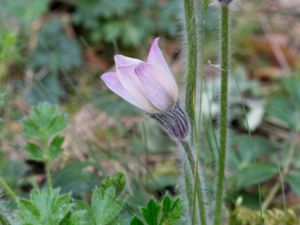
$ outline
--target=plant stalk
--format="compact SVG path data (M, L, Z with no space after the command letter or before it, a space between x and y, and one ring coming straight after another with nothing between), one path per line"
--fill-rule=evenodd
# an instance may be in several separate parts
M197 47L197 74L199 78L200 82L199 89L197 93L199 108L198 116L196 114L197 123L196 121L195 138L195 158L194 175L195 173L194 180L194 190L197 190L200 188L203 190L203 187L199 187L198 176L199 161L200 149L200 141L201 143L200 137L201 133L202 113L202 95L204 80L204 31L203 33L204 27L204 23L205 5L205 1L199 0L194 0L195 4L196 29ZM197 192L195 191L193 197L193 215L192 220L195 224L196 220L197 198ZM206 197L203 191L203 197L204 201L202 204L205 204ZM201 224L205 224L209 221L202 221ZM199 207L199 214L201 214L201 207ZM202 180L201 185L204 184Z
M186 91L185 108L191 123L192 130L192 134L191 136L193 141L194 136L195 124L195 109L196 87L196 83L197 55L196 22L195 18L194 1L192 0L184 0L184 4L185 24L186 32L187 54L187 68L186 87Z
M45 154L46 158L45 165L46 176L47 184L49 190L52 190L52 184L51 167L51 162L49 155L49 149L50 151L48 141L49 140L45 141Z
M200 219L201 225L207 225L206 212L205 204L204 199L204 194L201 187L202 187L201 182L202 182L200 174L199 175L198 170L196 174L194 171L194 169L196 165L195 161L190 145L186 142L181 142L181 144L183 148L188 159L189 165L193 175L194 180L198 181L197 182L197 189L194 189L194 193L196 193L197 194L198 204L200 215ZM192 219L192 224L195 224L196 222L196 212L197 211L193 210ZM197 176L196 180L195 178L195 176Z
M190 168L189 163L185 161L183 164L183 169L184 169L183 173L184 177L186 197L188 202L189 212L190 218L193 218L192 212L193 206L193 192L192 179L191 175L192 176Z
M214 214L214 225L220 225L222 220L222 210L223 194L225 174L226 149L227 145L227 117L228 95L228 81L229 59L229 6L221 4L221 88L220 111L220 151L218 165L218 172L216 185L216 196Z
M17 198L17 197L16 193L12 190L3 178L0 178L0 186L2 186L2 187L7 194L13 199L16 200Z

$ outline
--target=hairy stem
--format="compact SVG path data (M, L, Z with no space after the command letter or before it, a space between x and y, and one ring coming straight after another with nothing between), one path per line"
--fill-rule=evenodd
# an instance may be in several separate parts
M191 219L192 218L193 200L193 189L191 175L192 175L190 170L189 163L185 162L183 163L183 167L184 171L183 172L185 185L186 195L188 203L189 210L188 210L190 214L189 214Z
M185 27L186 28L187 60L187 66L186 89L186 93L185 108L189 117L192 129L195 130L195 108L196 86L196 72L197 58L196 29L196 25L194 7L194 0L184 0ZM192 139L194 138L194 134L192 131Z
M223 195L225 172L226 149L227 145L227 117L228 95L228 80L229 58L229 5L221 5L221 88L220 111L220 151L218 165L218 172L216 185L216 196L214 214L214 225L220 225L222 220L222 209Z
M9 186L3 178L0 178L0 185L9 196L15 200L16 200L17 196L16 194Z
M198 189L194 189L194 193L196 193L197 194L198 204L200 215L200 219L201 225L205 225L207 224L206 213L205 203L204 198L204 194L202 188L202 180L200 175L197 170L197 173L194 172L194 169L196 165L195 161L190 145L186 142L181 142L183 148L188 159L189 165L193 175L193 177L194 179L196 175L197 177L198 178L193 180L196 180L198 184L197 185ZM192 220L192 224L195 224L196 222L195 215L193 215ZM194 210L193 213L195 213L196 214Z
M51 190L52 190L52 184L51 167L51 162L49 155L49 149L50 151L48 141L49 140L45 141L45 154L46 158L45 165L46 176L48 189Z
M204 27L205 1L199 0L194 0L195 4L196 12L195 10L196 22L197 46L197 73L200 81L200 85L197 94L198 99L199 103L199 110L198 115L196 115L197 120L196 124L195 135L195 147L196 145L195 154L195 158L194 175L195 173L194 180L194 190L197 190L202 187L198 187L199 182L198 181L199 156L200 154L200 136L201 132L202 114L202 95L204 80L204 31L203 33ZM193 199L193 216L192 218L195 224L196 221L197 197L197 192L194 192ZM201 224L205 224L209 221L201 221ZM201 208L203 207L199 207L199 214L201 214ZM207 196L203 195L204 201L205 201Z

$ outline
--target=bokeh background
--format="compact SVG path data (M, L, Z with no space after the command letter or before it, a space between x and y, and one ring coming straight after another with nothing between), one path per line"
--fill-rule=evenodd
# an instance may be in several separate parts
M184 87L184 66L182 59L181 2L177 0L1 0L0 15L0 112L1 118L0 173L19 194L26 196L32 188L44 183L44 165L27 159L24 150L25 141L21 131L20 121L29 111L32 106L44 101L56 104L69 115L69 124L65 132L64 154L54 165L53 183L64 192L70 191L79 198L88 199L91 189L101 182L101 178L119 171L125 171L133 194L128 201L128 208L143 204L151 196L160 197L166 190L174 194L178 193L179 159L175 145L157 125L145 117L142 113L107 90L99 78L102 73L113 68L113 56L118 53L144 59L152 41L157 36L161 37L160 45L178 82L179 87ZM231 36L232 67L230 85L230 139L226 175L227 205L234 210L237 200L242 198L242 205L250 209L258 209L276 185L277 188L268 205L277 208L288 207L298 212L300 208L300 31L300 2L296 0L241 0L233 2ZM209 191L213 180L217 147L216 140L218 109L219 68L218 63L218 6L211 0L205 16L204 42L205 66L203 100L204 121L202 157Z

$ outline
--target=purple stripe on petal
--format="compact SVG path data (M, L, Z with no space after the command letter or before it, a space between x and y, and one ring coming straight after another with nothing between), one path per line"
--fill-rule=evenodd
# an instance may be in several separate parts
M116 68L116 74L118 78L118 79L124 88L135 100L140 106L140 108L144 110L145 111L152 113L157 111L155 108L146 97L142 89L143 89L142 85L135 72L136 64L131 65L119 67Z
M168 79L168 77L165 71L166 70L162 70L161 67L156 67L158 66L148 63L140 63L139 66L143 68L144 73L146 73L153 77L166 91L168 91L169 94L172 98L174 103L178 101L178 90L177 85L172 76L171 78L173 79Z
M108 88L116 94L121 97L125 100L136 106L140 108L142 108L137 102L135 99L130 96L130 95L124 88L119 81L115 73L111 72L106 72L108 73L104 73L101 77L102 80Z
M153 73L157 72L155 71L150 70L150 69L146 63L140 63L135 69L135 71L140 81L143 88L143 91L146 96L149 100L155 107L161 111L165 111L175 104L172 97L168 91L165 88L156 78L153 74Z

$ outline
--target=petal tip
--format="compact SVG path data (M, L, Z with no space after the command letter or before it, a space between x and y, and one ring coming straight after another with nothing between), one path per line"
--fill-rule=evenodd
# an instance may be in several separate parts
M105 83L109 82L109 80L111 80L115 75L115 73L111 72L107 72L103 74L100 76L100 79Z
M116 65L116 68L119 68L125 66L133 65L139 63L141 60L135 58L129 57L122 55L118 54L114 56L114 60Z

